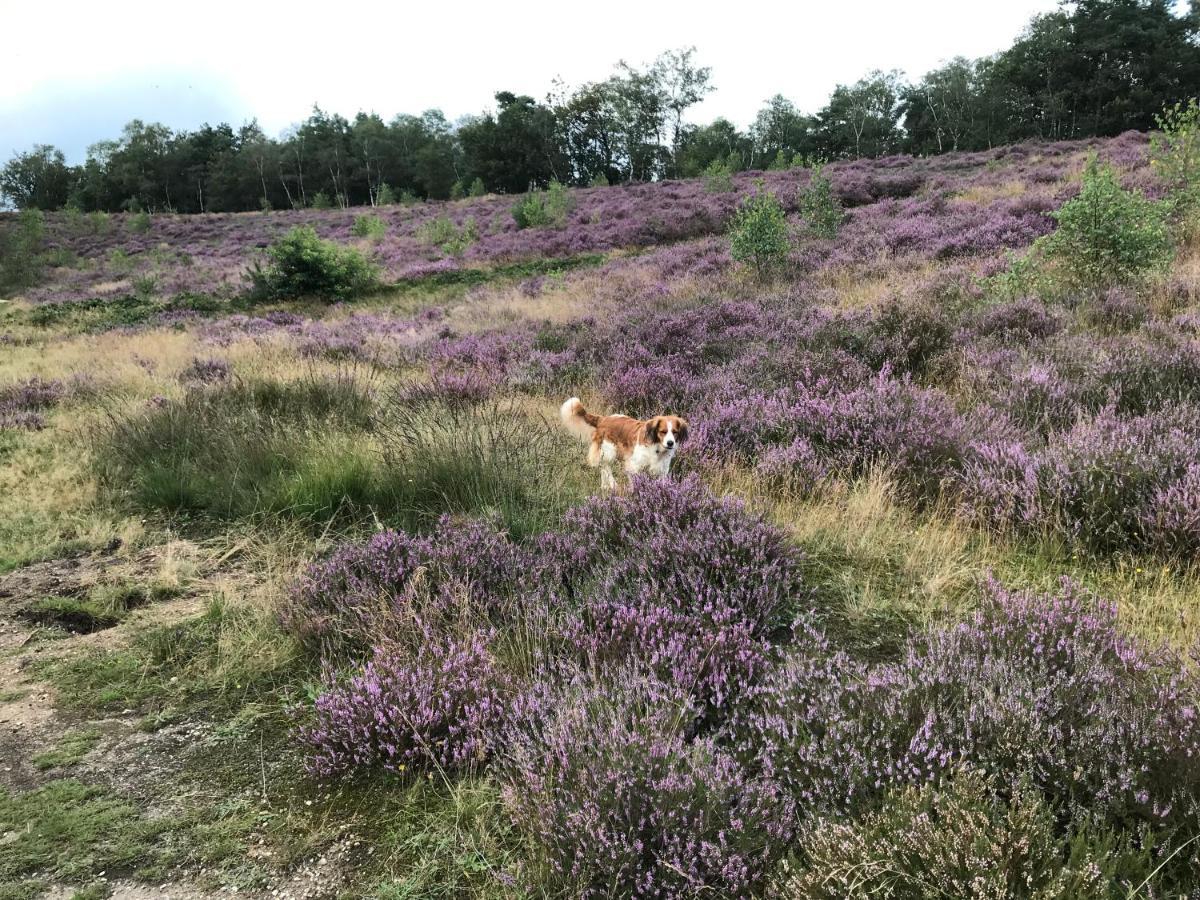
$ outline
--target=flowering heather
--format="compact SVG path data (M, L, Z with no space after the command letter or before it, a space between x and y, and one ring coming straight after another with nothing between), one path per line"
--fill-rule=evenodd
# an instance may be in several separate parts
M1118 823L1131 817L1155 823L1186 817L1200 795L1198 686L1194 678L1171 653L1143 647L1120 635L1114 610L1065 581L1058 596L1013 592L992 583L981 610L965 622L912 637L900 660L871 667L839 654L819 654L802 647L764 683L757 701L733 730L739 747L758 747L766 774L788 785L804 805L821 809L857 807L892 786L936 780L945 772L965 768L1034 784L1046 795L1088 815L1103 815Z
M421 538L394 531L379 532L364 544L346 544L326 560L310 565L294 587L284 614L284 623L304 639L335 649L340 645L363 646L416 620L434 621L459 614L463 602L483 618L497 616L515 587L523 583L530 564L527 554L486 523L476 521L456 522L446 517L431 535Z
M488 649L489 634L483 632L458 639L427 628L422 631L415 649L389 644L378 647L361 671L343 680L327 674L323 692L316 698L314 722L301 727L300 737L309 749L308 764L311 773L326 777L351 770L379 767L399 772L436 767L443 772L466 772L481 766L490 754L503 717L505 687Z
M180 380L185 383L193 383L208 384L228 381L232 376L232 368L227 360L216 358L202 358L196 357L180 374Z
M11 429L39 430L45 426L44 412L58 404L65 397L66 389L63 383L57 380L46 380L36 376L22 381L0 386L0 430Z
M1136 547L1154 547L1154 537L1172 535L1168 543L1175 545L1187 536L1186 512L1181 519L1180 503L1186 503L1200 439L1200 406L1173 406L1141 417L1121 417L1110 407L1090 419L1082 421L1050 443L1044 480L1047 494L1061 517L1067 533L1092 549L1102 551ZM1143 526L1161 519L1185 527L1145 531ZM1200 544L1184 548L1187 555L1200 551Z
M794 825L791 802L773 783L753 777L709 739L687 739L681 726L693 716L677 693L633 671L619 670L608 680L577 679L552 700L549 715L511 735L502 774L504 803L518 829L533 843L538 859L549 869L555 887L572 896L678 898L702 895L747 896L759 893L774 861L783 854Z
M798 611L807 610L811 601L799 575L799 558L780 532L748 512L739 500L714 498L694 475L679 482L639 480L629 493L594 499L568 513L561 531L544 537L540 548L548 568L560 570L547 578L564 603L575 607L578 620L568 628L568 638L585 660L599 662L636 658L668 681L716 708L728 706L752 683L765 664L765 638Z
M938 391L920 387L884 372L864 384L847 389L824 379L796 384L792 390L718 403L696 426L689 453L707 461L754 461L775 447L794 447L799 439L807 443L819 458L827 461L830 469L857 476L876 463L893 467L902 484L920 496L930 496L953 471L964 450L965 436L962 420L947 397ZM778 457L772 457L768 467L778 475Z

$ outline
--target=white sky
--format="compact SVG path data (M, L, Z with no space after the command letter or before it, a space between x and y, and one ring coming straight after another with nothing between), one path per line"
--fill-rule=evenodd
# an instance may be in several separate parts
M271 135L306 117L313 103L351 117L359 108L390 116L440 107L451 120L490 108L494 91L509 90L543 99L556 75L571 85L607 77L617 59L646 63L664 49L696 44L700 62L712 67L716 91L690 114L694 122L724 116L745 128L768 96L780 92L811 113L821 106L836 83L852 82L873 68L898 68L915 77L954 55L981 56L1007 47L1033 14L1056 8L1056 0L860 0L710 5L644 0L613 0L601 5L535 0L528 2L299 2L139 0L0 0L0 160L37 142L57 144L73 162L82 161L88 143L117 136L125 121L137 117L184 129L223 120L237 125L254 115Z

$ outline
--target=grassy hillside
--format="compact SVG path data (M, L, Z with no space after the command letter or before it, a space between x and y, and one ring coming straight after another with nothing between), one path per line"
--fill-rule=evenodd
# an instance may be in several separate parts
M69 887L97 897L171 883L185 897L236 888L256 896L373 896L1179 897L1196 887L1200 849L1200 689L1189 654L1200 634L1200 252L1194 225L1149 165L1149 138L1132 133L1110 140L831 164L824 230L808 169L586 190L545 198L545 223L519 228L512 196L362 210L191 216L45 216L34 252L38 280L0 304L0 837L0 898ZM692 428L668 483L637 482L608 497L555 416L571 394L600 411L686 415ZM254 291L247 271L298 224L359 255L376 277L351 300ZM748 200L777 200L783 251L754 265L734 261L729 232L745 226ZM7 217L8 234L39 225Z

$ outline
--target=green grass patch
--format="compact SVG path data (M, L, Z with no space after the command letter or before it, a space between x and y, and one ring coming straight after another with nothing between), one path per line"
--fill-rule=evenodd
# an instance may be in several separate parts
M23 880L13 882L0 882L0 900L35 900L43 894L47 885L41 880Z
M91 298L55 303L41 304L13 317L40 328L96 332L145 324L166 312L189 312L208 317L249 310L252 306L242 298L228 299L201 294L184 293L167 300L155 298L147 294L134 294L104 298Z
M295 684L304 671L305 661L299 656L291 639L279 630L272 616L248 605L232 603L217 594L202 613L169 625L153 627L138 633L129 647L112 651L98 650L45 661L36 667L37 674L50 680L60 692L60 703L70 708L101 712L145 708L158 724L172 720L181 709L190 715L229 716L244 705Z
M537 258L502 264L484 268L463 268L450 271L433 273L403 280L397 283L396 287L406 289L436 286L466 285L471 286L508 280L519 280L534 277L561 274L578 269L596 267L608 259L604 253L584 253L566 257Z
M35 755L32 760L36 768L42 771L55 768L64 768L76 765L92 750L96 747L102 738L102 733L95 729L79 729L71 732L64 736L55 749Z
M112 895L112 888L107 882L95 882L80 889L73 894L71 900L105 900Z
M74 779L56 780L25 794L14 794L0 787L0 834L9 834L0 857L0 879L13 880L35 875L77 883L99 872L136 874L143 866L163 862L155 848L156 840L170 825L165 821L149 821L141 818L134 806L101 788L86 785Z
M98 441L97 456L101 481L141 510L159 510L222 523L232 520L294 520L322 527L331 522L341 527L377 522L414 530L429 529L444 512L490 516L518 537L542 531L588 490L577 450L557 426L514 400L458 401L424 389L396 391L379 410L364 386L348 376L336 379L304 379L293 382L248 381L191 390L182 400L140 410L124 418L115 417Z
M566 509L587 495L590 482L579 462L579 448L569 440L561 428L522 408L516 401L500 400L467 403L433 395L423 398L402 390L392 397L380 415L380 437L384 450L386 482L383 487L389 498L388 521L416 532L429 528L445 513L489 516L497 521L518 540L554 527Z

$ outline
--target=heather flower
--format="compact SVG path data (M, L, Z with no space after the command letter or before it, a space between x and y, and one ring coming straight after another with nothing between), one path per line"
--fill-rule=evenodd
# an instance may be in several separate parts
M363 544L346 544L328 559L311 565L294 586L283 614L284 624L307 641L315 642L334 652L340 647L369 647L381 634L392 633L398 624L407 626L414 620L431 621L457 615L464 601L483 619L498 616L529 570L529 556L484 521L455 522L446 516L429 537L417 537L394 531L381 532Z
M328 777L354 769L382 768L394 771L435 768L443 772L469 772L482 766L493 752L503 721L507 688L487 646L493 635L487 632L457 638L425 627L414 649L391 643L378 646L361 671L342 678L328 672L314 706L313 721L300 728L299 737L309 750L308 767L312 774Z
M194 383L207 384L228 381L232 376L232 369L227 360L216 358L196 358L180 373L179 380L185 383Z
M774 784L753 776L709 739L688 739L684 728L694 715L685 696L633 670L619 669L607 678L578 677L547 703L548 714L514 730L502 765L503 799L515 825L532 844L556 887L573 896L680 898L706 893L722 896L748 896L760 893L773 862L783 854L794 825L791 802Z
M799 573L799 557L779 531L748 512L739 500L713 497L694 475L680 481L637 479L628 493L594 499L568 513L561 532L544 536L539 551L546 564L545 582L576 614L564 635L581 659L607 664L627 659L640 660L667 682L693 694L713 710L729 707L765 666L768 634L810 604Z
M0 429L40 430L46 426L44 412L57 405L65 397L66 389L62 382L57 380L46 380L36 376L25 380L0 387Z
M734 746L758 749L764 774L787 785L804 806L820 810L857 808L894 786L927 783L957 769L977 770L1017 784L1026 779L1048 797L1084 815L1162 823L1188 814L1200 791L1200 719L1196 714L1196 678L1168 651L1145 647L1120 635L1115 610L1066 581L1057 596L1015 592L990 583L980 611L966 621L912 637L898 661L873 666L801 645L762 685L754 702L741 710L729 729Z

